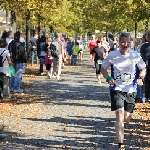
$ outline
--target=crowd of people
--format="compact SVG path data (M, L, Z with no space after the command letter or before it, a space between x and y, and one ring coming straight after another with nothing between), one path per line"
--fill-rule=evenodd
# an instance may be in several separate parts
M119 150L124 150L125 148L123 141L124 141L124 122L129 123L134 109L135 103L137 99L144 103L146 99L150 99L150 93L148 92L150 87L150 32L146 32L143 37L143 42L141 46L139 51L135 48L135 44L133 40L128 32L121 32L118 38L111 38L107 39L107 37L101 36L97 38L93 34L88 41L79 36L77 39L69 38L65 38L61 33L57 33L54 39L50 36L43 34L36 34L31 39L29 44L31 48L31 62L33 66L35 60L39 64L39 71L40 75L46 74L49 80L53 77L57 78L58 81L61 76L61 71L63 67L64 69L67 55L69 60L70 65L76 65L77 61L78 60L82 61L84 51L86 46L89 47L89 50L92 62L92 66L96 71L96 76L99 84L101 84L101 76L106 79L109 85L111 101L111 110L116 112L116 117L116 125L115 123L116 134L118 142ZM27 65L27 59L25 45L21 39L22 37L20 32L13 33L12 31L7 31L9 32L4 32L0 41L0 84L1 88L0 90L1 98L9 98L10 92L15 93L22 93L23 89L20 88L20 84L22 79L23 70ZM111 66L111 73L109 76L108 69ZM46 73L45 73L43 69L44 65L46 66Z
M31 38L29 43L31 55L31 64L33 65L36 60L36 64L40 63L39 64L39 74L42 75L46 75L49 80L53 77L58 79L56 80L59 80L61 75L61 71L64 67L66 62L66 58L67 56L70 64L71 65L76 65L77 61L78 60L82 61L84 49L86 44L86 41L80 37L76 39L75 39L71 37L70 38L66 38L61 34L63 33L56 33L54 37L45 34L41 32L40 34L35 33L34 37ZM27 60L25 39L24 41L22 35L18 30L15 34L11 31L4 31L1 37L0 42L0 56L1 60L0 65L0 74L1 94L1 99L4 98L10 98L10 92L13 93L22 93L23 89L20 88L20 84L22 80L22 75L24 71L27 66L27 61L28 61L29 64L29 60ZM46 72L44 72L44 65L46 68Z

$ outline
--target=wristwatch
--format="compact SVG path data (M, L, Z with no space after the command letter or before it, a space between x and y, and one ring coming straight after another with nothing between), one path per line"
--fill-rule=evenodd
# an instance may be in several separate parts
M142 76L137 79L144 79L144 77Z

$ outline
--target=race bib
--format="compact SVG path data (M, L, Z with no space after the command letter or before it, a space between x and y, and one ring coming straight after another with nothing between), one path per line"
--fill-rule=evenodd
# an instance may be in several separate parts
M117 72L116 79L118 81L124 82L127 83L132 82L131 74L129 73Z
M102 64L102 60L97 60L98 65L99 64Z

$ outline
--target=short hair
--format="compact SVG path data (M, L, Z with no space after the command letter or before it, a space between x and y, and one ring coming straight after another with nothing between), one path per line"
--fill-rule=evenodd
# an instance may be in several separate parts
M52 42L52 41L51 37L47 36L46 39L46 43L51 42Z
M18 30L14 35L14 39L18 39L19 40L21 36L21 34Z
M146 37L150 38L150 31L147 31L146 33Z
M56 38L60 38L61 37L61 33L56 33L55 36Z
M2 34L2 37L0 38L6 38L7 36L7 31L5 29Z
M119 36L119 42L123 37L130 38L131 40L131 36L129 32L121 32Z
M7 33L7 37L9 37L13 32L12 31L8 31Z
M74 45L79 46L79 44L77 40L76 39Z
M8 45L5 38L2 38L0 41L0 48L4 48Z
M46 42L46 36L44 35L42 35L40 39L40 42Z
M102 42L99 40L96 41L97 44Z

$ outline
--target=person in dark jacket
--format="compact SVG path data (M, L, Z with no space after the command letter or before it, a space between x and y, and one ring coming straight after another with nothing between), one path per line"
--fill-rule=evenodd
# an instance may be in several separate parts
M11 41L8 48L10 53L11 58L15 72L16 73L15 76L11 76L10 79L10 91L14 92L15 93L22 93L23 91L23 89L20 89L20 84L22 79L22 75L23 67L26 66L27 60L27 59L24 46L23 43L20 42L21 33L18 30L14 35L14 40Z
M146 99L150 99L150 91L149 93L150 85L150 31L147 32L145 38L146 36L146 42L141 46L140 50L141 56L144 61L146 64L146 70L145 85L145 97Z
M46 46L46 37L47 36L43 35L37 40L37 55L40 60L40 74L43 75L45 74L43 71L44 57L45 59L46 53L45 54Z
M34 64L34 60L36 57L36 63L38 64L37 50L37 44L38 34L35 34L33 38L31 38L30 43L29 43L31 48L31 52L32 54L31 53L32 57L31 55L32 59L32 66Z

